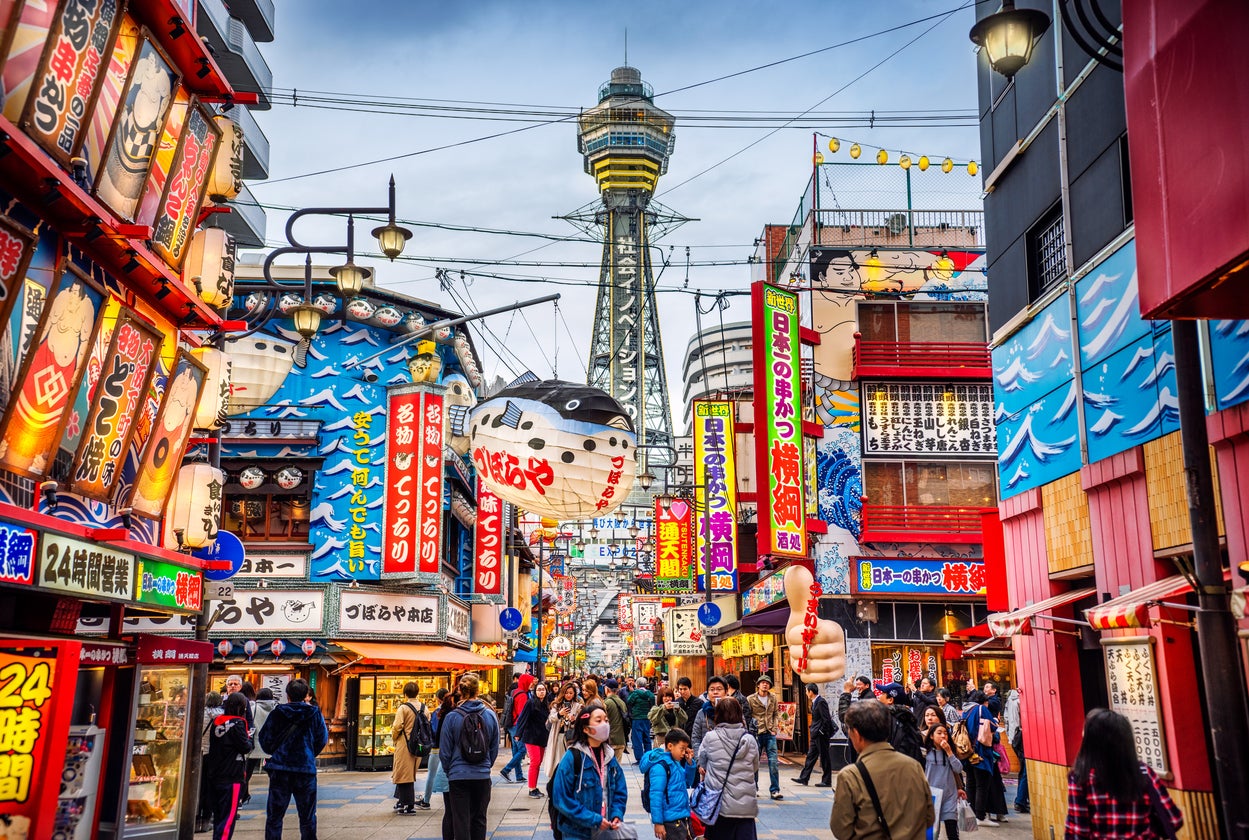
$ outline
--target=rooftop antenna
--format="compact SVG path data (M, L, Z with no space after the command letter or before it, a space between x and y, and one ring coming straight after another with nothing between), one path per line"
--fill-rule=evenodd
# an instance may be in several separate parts
M628 67L628 32L627 27L625 27L624 34L624 65Z

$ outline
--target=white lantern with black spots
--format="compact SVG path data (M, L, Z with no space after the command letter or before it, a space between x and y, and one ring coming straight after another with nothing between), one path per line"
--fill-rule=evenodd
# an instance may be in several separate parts
M625 501L634 481L636 435L633 422L619 402L598 388L556 380L538 381L523 378L471 412L468 431L472 455L479 477L496 495L534 514L564 520L589 518L612 511ZM452 427L451 434L464 433Z
M164 547L176 550L197 549L211 546L215 542L222 511L224 472L206 463L196 462L182 466L175 481L165 519Z
M263 470L258 467L252 466L242 470L239 475L239 483L244 489L253 490L258 488L265 482L265 474Z
M199 429L214 430L220 427L227 417L227 411L231 390L231 359L227 353L216 348L207 347L194 349L191 354L208 369L194 419L194 426Z
M289 315L294 312L295 308L299 306L303 303L303 297L292 293L282 294L279 299L278 304L278 311L284 315Z
M275 477L276 482L283 490L292 490L301 484L305 476L303 470L293 466L288 466L279 471Z
M371 302L364 298L357 297L348 302L346 308L347 314L354 319L363 321L371 318L376 310L376 307Z
M389 306L377 308L373 315L373 319L378 325L389 328L398 324L402 317L400 313L396 308Z

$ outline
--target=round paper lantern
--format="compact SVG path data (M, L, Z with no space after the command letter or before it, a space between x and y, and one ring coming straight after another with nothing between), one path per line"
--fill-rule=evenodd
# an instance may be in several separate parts
M242 130L234 121L223 115L217 115L213 117L214 123L221 132L221 138L214 156L206 193L213 202L218 203L231 200L238 196L243 187L242 173L244 149L244 140Z
M436 341L441 342L446 342L451 336L453 330L449 327L444 326L436 329L433 334Z
M223 471L201 462L184 464L180 469L171 493L165 524L165 547L175 550L184 549L197 549L212 545L215 541L221 516L224 481Z
M585 519L611 511L625 501L635 477L635 432L633 423L619 402L597 388L556 380L511 385L477 407L470 416L471 451L480 479L501 498L535 514L565 520Z
M243 648L245 653L249 659L255 655L259 648L258 644L255 640L249 639L244 642Z
M251 490L259 487L265 482L265 473L261 468L254 466L243 469L239 476L239 482L242 487Z
M302 643L301 650L306 657L311 657L316 650L316 642L311 639L305 639Z
M182 272L183 282L196 289L200 299L214 308L221 309L229 304L233 294L236 247L234 238L221 228L201 228L194 234L189 245ZM248 312L252 310L250 295L248 301Z
M279 298L278 307L278 311L284 315L289 315L299 306L303 303L303 299L298 295L288 293L283 295Z
M286 647L285 642L280 639L276 639L271 644L270 648L271 652L275 658L279 658L284 654Z
M323 293L315 296L313 304L326 315L334 315L338 308L338 301L335 296Z
M426 325L425 319L418 312L409 312L403 319L403 327L410 332L418 330Z
M347 304L346 311L349 316L358 320L367 320L372 317L375 311L375 306L370 302L363 298L354 298Z
M216 430L226 419L231 390L231 361L228 354L216 348L205 347L193 350L191 354L207 368L207 374L194 419L194 428Z
M301 469L292 466L288 466L279 471L275 476L275 480L282 489L287 490L291 490L298 486L304 479L304 473Z
M249 315L257 313L265 304L268 299L267 295L257 292L253 292L246 297L244 304L245 313Z
M232 642L228 640L223 640L218 643L217 648L220 655L224 658L229 656L233 652L234 646Z
M393 307L385 306L377 309L374 313L373 318L376 323L384 327L391 327L397 325L400 321L402 317L399 311Z

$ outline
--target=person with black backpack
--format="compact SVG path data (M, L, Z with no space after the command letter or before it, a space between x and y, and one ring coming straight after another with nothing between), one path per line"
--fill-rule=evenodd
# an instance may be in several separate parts
M441 764L448 780L448 808L451 812L452 836L455 840L485 840L487 832L487 813L492 793L491 770L499 752L500 726L496 715L478 697L480 681L476 674L468 673L459 678L458 689L462 701L441 720L439 738Z
M394 795L397 801L394 807L395 814L416 814L415 777L422 757L427 756L432 745L432 730L423 704L417 706L418 685L410 680L403 688L405 700L396 711L392 729L392 738L394 745L392 772L392 781L395 785Z
M908 697L903 686L895 681L882 686L878 698L887 708L893 720L893 727L889 742L896 752L912 758L923 767L925 761L922 746L922 739L917 718L910 705Z

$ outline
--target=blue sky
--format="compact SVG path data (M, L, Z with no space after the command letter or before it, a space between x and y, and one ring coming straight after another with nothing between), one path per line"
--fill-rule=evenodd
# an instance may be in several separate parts
M593 106L600 85L623 60L626 27L629 60L659 94L954 9L961 0L889 0L881 2L719 2L605 4L490 0L472 3L315 0L277 0L276 42L262 46L277 88L376 96L556 106ZM678 115L676 148L658 193L662 203L696 219L657 244L676 246L661 288L685 282L684 247L691 246L691 259L747 259L764 224L790 221L810 173L812 130L784 129L741 151L768 132L755 128L710 129L681 123L679 114L699 109L803 112L931 26L932 22L727 80L655 98L658 105ZM384 203L387 177L395 173L400 215L404 219L579 236L569 224L552 218L593 201L597 192L576 151L575 124L568 122L385 164L252 187L261 202L293 206ZM256 116L272 143L272 179L439 146L525 125L516 123L341 112L278 104ZM974 16L971 6L957 11L891 60L818 107L819 111L976 109L975 56L966 35ZM547 306L528 310L529 325L502 315L483 326L501 339L538 375L551 376L556 349L560 378L582 380L595 298L593 288L565 287L560 307L572 337ZM844 139L965 160L979 156L976 128L865 128L824 130ZM498 261L546 244L543 240L422 228L409 244L408 253ZM679 359L694 329L693 296L661 294L661 322L674 409L679 413ZM378 283L453 307L434 279L432 263L379 265ZM476 278L466 290L480 308L546 293L549 287ZM694 266L689 270L690 288L745 289L750 279L748 266ZM589 242L547 244L520 259L598 263L601 248ZM482 267L484 271L596 282L595 267ZM343 227L309 222L304 240L338 243ZM479 339L486 375L511 373ZM286 213L269 211L269 242L280 239ZM952 187L966 196L979 180L955 173ZM741 299L725 314L726 320L748 317ZM735 157L686 183L680 183L738 152Z

